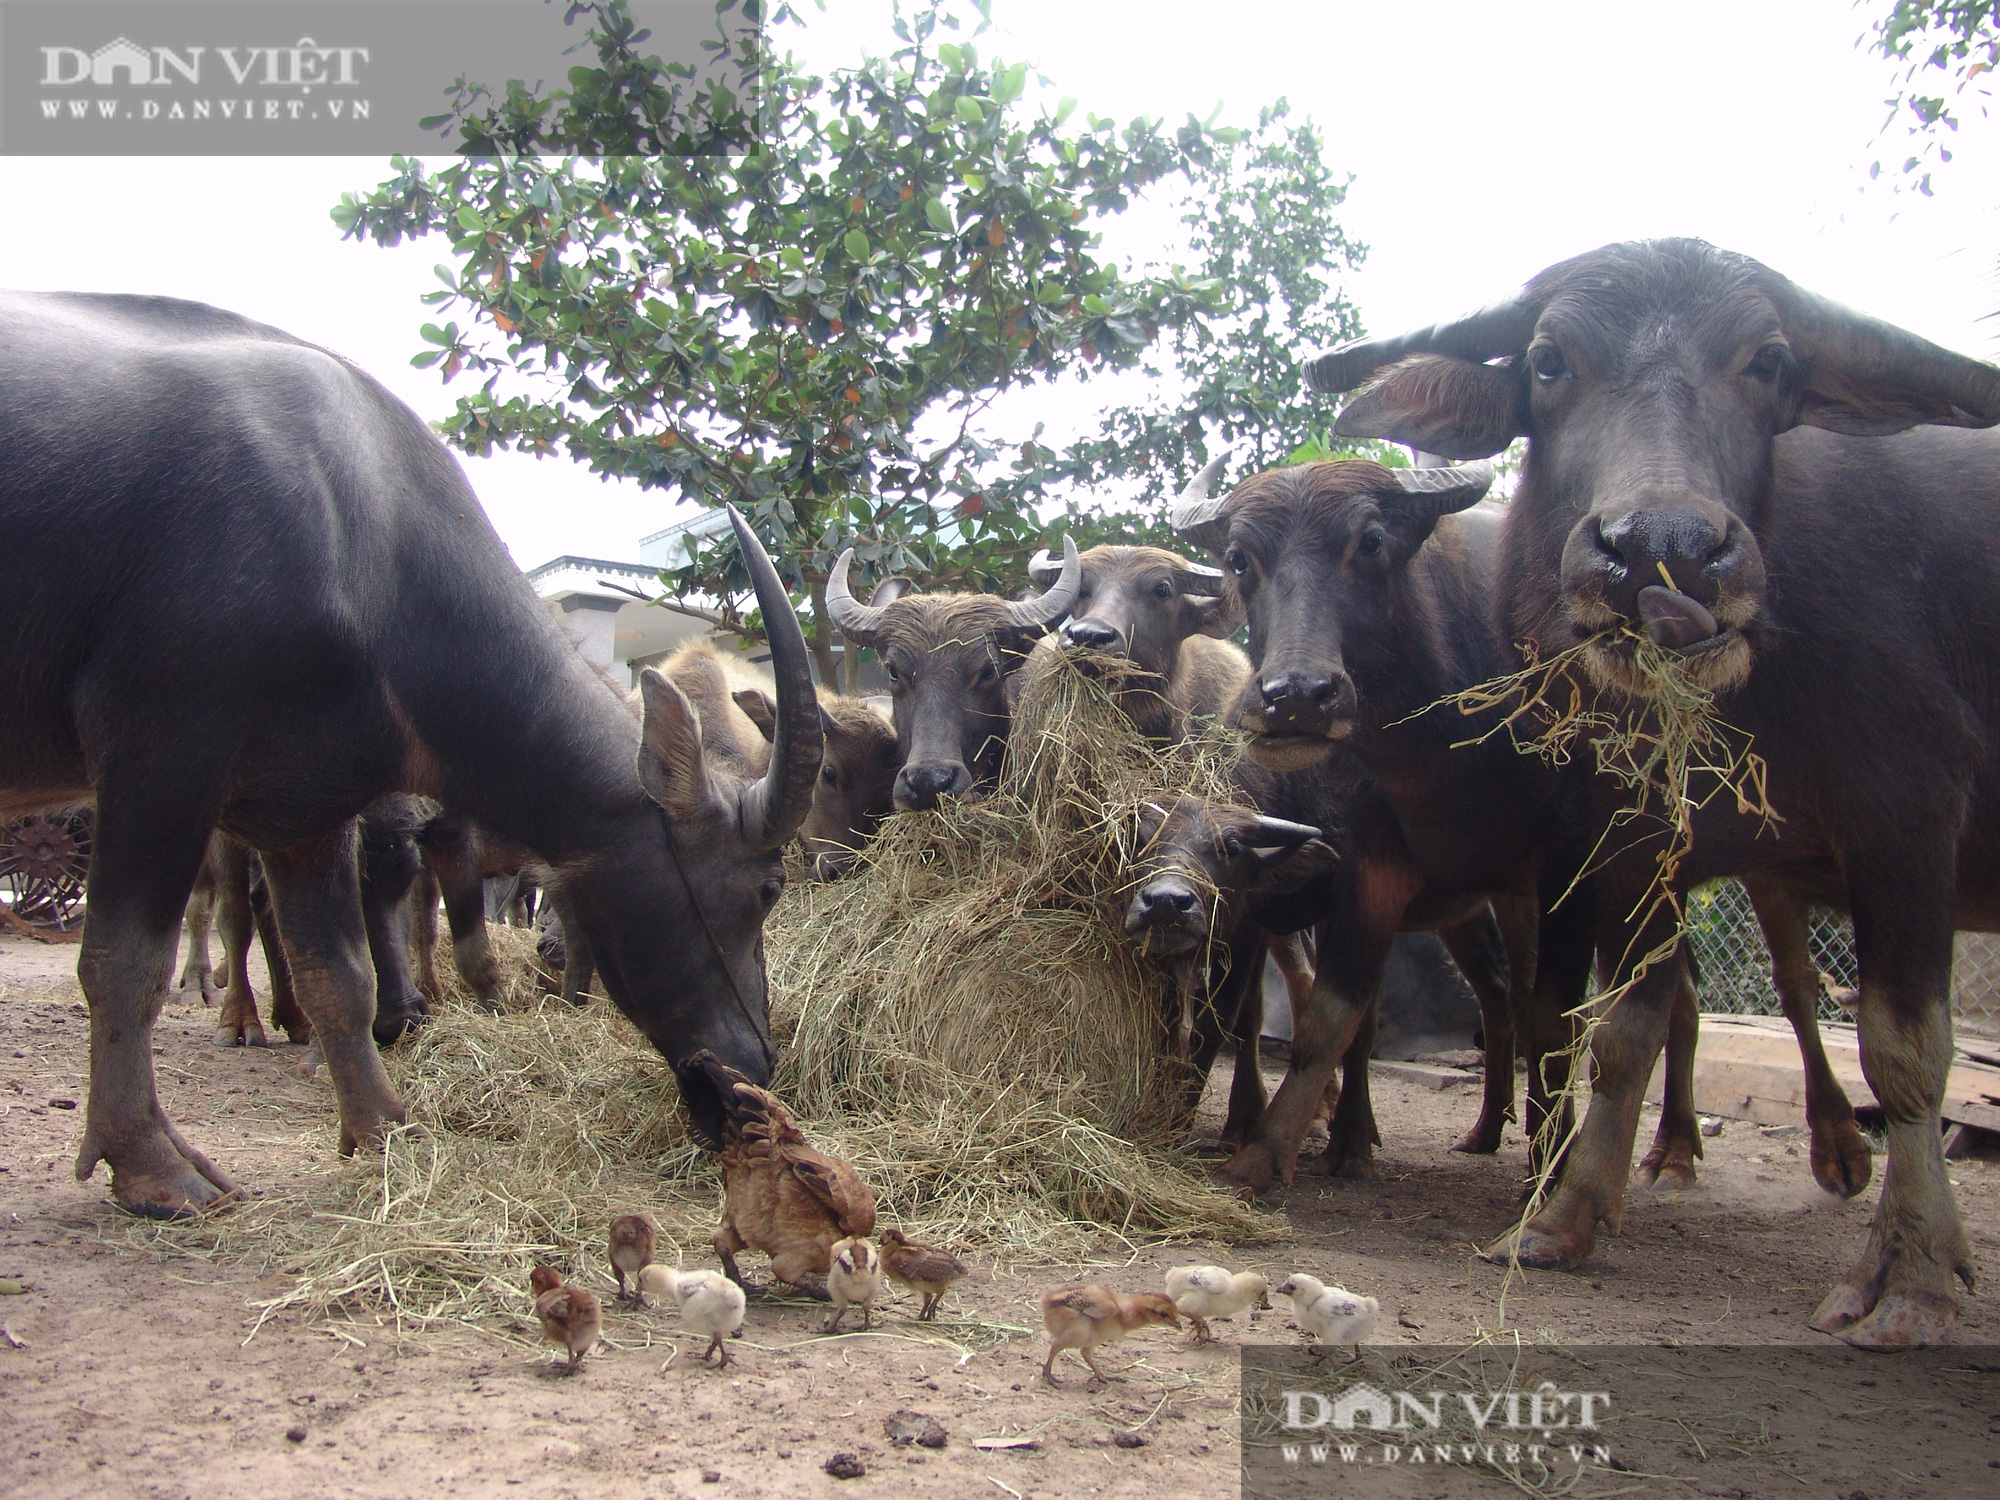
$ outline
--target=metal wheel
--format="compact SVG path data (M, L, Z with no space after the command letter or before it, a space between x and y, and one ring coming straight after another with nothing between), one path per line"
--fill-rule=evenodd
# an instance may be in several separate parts
M80 925L95 811L86 807L38 815L0 826L0 888L12 893L11 914L26 925L67 934Z

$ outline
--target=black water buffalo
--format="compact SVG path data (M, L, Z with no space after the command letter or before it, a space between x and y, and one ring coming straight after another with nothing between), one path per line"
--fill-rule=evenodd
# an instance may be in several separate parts
M1474 458L1526 435L1528 452L1508 518L1499 577L1505 629L1549 655L1586 641L1588 670L1611 709L1642 709L1649 683L1632 669L1635 630L1671 650L1766 762L1774 823L1741 814L1726 791L1701 804L1679 886L1748 873L1852 914L1860 969L1862 1066L1888 1120L1889 1162L1867 1248L1814 1314L1813 1326L1869 1347L1935 1342L1958 1317L1954 1274L1971 1286L1974 1265L1940 1154L1940 1105L1951 1052L1950 978L1954 927L2000 928L2000 435L1961 431L2000 423L2000 372L1809 294L1757 262L1689 240L1613 245L1552 267L1499 304L1417 333L1346 347L1308 366L1315 387L1339 391L1378 378L1341 413L1338 429ZM1591 1253L1598 1222L1618 1223L1642 1092L1667 1030L1675 965L1648 968L1594 1034L1591 1108L1557 1192L1520 1239L1526 1264L1574 1268ZM1673 916L1646 901L1664 834L1622 840L1598 875L1598 953L1606 981L1623 984L1639 956L1676 939ZM1601 776L1593 790L1602 827L1624 794Z
M1076 600L1081 569L1074 542L1065 537L1065 559L1056 581L1039 596L1012 602L987 594L918 594L878 590L870 605L855 601L847 580L854 549L843 550L827 583L826 598L833 621L852 645L874 648L891 685L892 708L901 766L894 784L894 805L906 809L932 808L945 796L962 796L997 779L1011 723L1011 680L1043 633L1063 620Z
M213 826L259 849L299 998L332 1068L345 1151L404 1116L369 1033L375 1006L354 854L353 818L385 790L415 791L463 811L551 863L620 1008L670 1058L710 1048L753 1077L770 1073L760 926L782 889L780 850L808 810L821 744L804 644L782 584L747 526L733 518L772 637L781 718L769 776L744 783L706 764L692 708L664 678L648 674L642 724L569 647L508 557L457 466L415 415L344 360L280 332L211 308L162 298L0 294L0 590L9 600L0 646L0 814L95 797L98 823L79 976L91 1008L92 1082L78 1174L108 1160L117 1201L138 1212L173 1214L216 1201L234 1186L166 1120L153 1087L151 1036L184 907Z
M1248 478L1223 499L1183 499L1173 517L1178 530L1221 556L1231 598L1249 621L1253 670L1227 717L1250 736L1247 754L1268 772L1297 774L1330 762L1348 767L1321 783L1349 804L1338 811L1279 801L1270 810L1344 829L1342 870L1330 887L1313 997L1295 1021L1292 1067L1257 1136L1229 1167L1231 1177L1259 1190L1291 1174L1299 1145L1338 1062L1372 1026L1384 964L1398 931L1435 927L1479 995L1489 1057L1481 1116L1456 1149L1491 1153L1512 1110L1516 1026L1530 1064L1528 1133L1537 1136L1549 1111L1570 1033L1563 1014L1583 991L1589 950L1580 897L1542 934L1537 914L1564 892L1579 860L1558 850L1565 827L1561 779L1499 737L1477 747L1459 744L1493 725L1428 707L1445 695L1512 669L1513 653L1488 612L1499 517L1471 510L1492 482L1490 465L1405 470L1349 460L1274 470ZM1364 1170L1375 1131L1362 1108L1336 1110L1329 1166ZM1496 919L1506 955L1504 988L1481 941ZM1365 1087L1365 1069L1347 1068L1342 1092Z

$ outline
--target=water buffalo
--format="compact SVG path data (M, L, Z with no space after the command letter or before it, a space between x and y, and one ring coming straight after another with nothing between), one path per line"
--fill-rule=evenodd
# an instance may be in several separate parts
M1348 767L1320 784L1349 805L1336 809L1289 802L1272 810L1346 828L1312 999L1296 1019L1292 1067L1258 1134L1231 1165L1230 1176L1257 1189L1291 1173L1299 1145L1336 1064L1371 1027L1385 961L1399 930L1437 928L1479 996L1489 1057L1481 1116L1456 1149L1493 1152L1512 1108L1516 1026L1530 1064L1528 1133L1537 1138L1563 1081L1562 1057L1571 1037L1563 1015L1582 994L1590 949L1574 914L1542 931L1537 914L1566 890L1577 856L1548 857L1565 830L1561 780L1502 738L1461 748L1483 726L1446 711L1421 712L1443 695L1512 669L1512 651L1487 612L1499 517L1472 509L1492 482L1490 465L1397 470L1361 460L1295 466L1250 477L1224 498L1184 497L1174 512L1177 530L1221 555L1230 597L1249 621L1253 670L1227 717L1250 736L1247 754L1268 772L1297 774L1331 762ZM1337 1111L1328 1165L1364 1170L1374 1128L1359 1110ZM1496 919L1507 960L1503 989L1480 940ZM1362 1086L1365 1072L1348 1067L1346 1080Z
M1011 680L1043 633L1063 620L1076 601L1081 569L1075 542L1065 537L1065 559L1056 581L1039 596L1011 602L987 594L884 594L866 606L854 599L847 580L854 549L843 550L827 583L826 598L834 622L853 646L874 648L891 685L893 717L901 765L894 783L894 805L906 809L932 808L945 796L962 796L997 779L1011 722Z
M1889 1161L1867 1247L1813 1315L1813 1326L1870 1348L1933 1343L1959 1313L1954 1275L1971 1286L1974 1266L1940 1153L1940 1106L1951 1049L1950 977L1954 927L2000 928L2000 533L2000 436L1980 430L2000 422L2000 372L1806 292L1755 261L1686 239L1613 245L1551 267L1498 304L1415 333L1348 346L1308 365L1315 388L1340 391L1377 377L1341 414L1337 429L1471 458L1529 439L1498 570L1505 629L1549 655L1587 641L1586 666L1612 710L1642 710L1651 683L1633 667L1635 631L1668 649L1765 760L1774 823L1743 815L1726 792L1700 805L1678 885L1751 874L1852 914L1860 969L1862 1066L1888 1121ZM1621 997L1594 1036L1591 1108L1556 1195L1528 1226L1518 1249L1526 1264L1574 1268L1592 1252L1598 1222L1618 1224L1642 1090L1667 1033L1676 966L1656 963ZM1646 901L1664 835L1624 839L1599 874L1598 953L1610 984L1631 978L1636 957L1676 938L1672 912ZM1624 795L1601 777L1593 790L1601 827Z
M860 698L838 694L822 687L817 694L826 746L810 813L801 827L800 838L816 880L836 880L852 871L862 848L894 807L894 787L901 761L891 715ZM736 691L734 700L767 736L774 729L775 721L769 694L755 688Z
M199 304L141 297L0 293L0 588L11 602L0 659L0 814L95 798L98 822L79 975L91 1012L91 1089L77 1172L109 1162L116 1201L143 1214L181 1214L235 1191L227 1175L181 1138L159 1106L152 1075L152 1028L171 971L175 934L214 826L260 851L299 1000L331 1066L346 1152L404 1116L369 1032L376 1010L354 849L354 817L384 791L413 791L457 808L548 860L622 1010L670 1058L710 1049L760 1079L771 1070L760 927L782 889L780 851L808 810L822 743L804 643L782 583L745 523L731 518L772 637L780 714L770 773L747 783L709 765L688 700L655 672L645 675L643 723L590 673L514 567L456 464L417 417L351 364L284 333Z

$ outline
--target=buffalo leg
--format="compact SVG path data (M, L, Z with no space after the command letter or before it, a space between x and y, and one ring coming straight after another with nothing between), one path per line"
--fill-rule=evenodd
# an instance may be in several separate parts
M554 906L564 939L564 970L562 984L562 998L571 1005L580 1007L588 1003L590 986L595 974L594 958L588 942L567 901L552 889L548 898Z
M1479 1000L1485 1055L1481 1110L1473 1126L1453 1144L1451 1150L1475 1154L1491 1154L1499 1149L1505 1123L1515 1117L1513 1063L1516 1050L1514 985L1532 986L1534 936L1531 911L1523 921L1517 910L1526 903L1504 899L1507 918L1503 921L1497 904L1470 920L1441 928L1438 935ZM1499 973L1501 958L1506 959L1506 973Z
M389 1046L429 1014L411 971L405 905L420 862L415 840L390 808L373 817L365 815L361 821L361 869L360 894L368 946L377 980L377 990L373 1034L380 1045Z
M1808 947L1808 910L1788 886L1769 877L1748 877L1744 882L1772 957L1774 982L1785 1014L1796 1035L1804 1066L1811 1171L1824 1190L1852 1198L1866 1187L1872 1176L1871 1146L1856 1124L1852 1105L1831 1070L1821 1041L1818 1010L1820 980Z
M214 1043L220 1047L268 1045L249 973L249 957L255 928L249 889L248 851L234 839L217 833L211 840L209 861L215 872L216 897L215 906L216 925L223 946L227 977Z
M1684 949L1682 969L1671 1011L1665 1051L1665 1074L1661 1117L1654 1142L1637 1167L1635 1176L1651 1186L1686 1189L1696 1182L1695 1160L1703 1156L1693 1098L1693 1074L1699 1024L1698 996L1691 954Z
M1504 1264L1516 1254L1521 1265L1544 1269L1577 1270L1594 1250L1597 1225L1603 1221L1615 1232L1621 1223L1639 1116L1652 1070L1665 1045L1672 1010L1684 979L1677 914L1669 908L1653 911L1635 936L1624 922L1607 921L1599 934L1599 953L1622 956L1615 970L1605 976L1616 996L1591 1034L1592 1097L1582 1125L1562 1166L1556 1189L1541 1210L1516 1233L1504 1236L1487 1250L1489 1257ZM1630 975L1640 956L1664 947L1668 952L1634 979ZM1634 899L1613 893L1604 900L1606 910L1629 909Z
M213 805L191 795L184 769L155 790L110 773L100 782L78 978L90 1007L90 1084L84 1134L75 1167L78 1181L89 1178L100 1160L111 1166L113 1196L122 1208L151 1217L171 1217L198 1211L237 1191L228 1176L180 1137L159 1103L153 1065L153 1029L172 977L177 933L205 851Z
M452 940L454 962L463 981L482 1006L498 1009L501 984L499 962L492 949L488 935L485 890L476 831L470 820L448 813L433 821L423 834L425 856L443 899Z
M250 906L266 961L271 987L271 1007L274 1024L283 1029L292 1044L308 1043L311 1038L310 1024L298 1003L292 984L290 969L278 929L261 863L254 855L249 858L250 871L249 892Z
M340 1153L351 1154L362 1143L378 1139L387 1125L404 1121L404 1109L385 1072L370 1028L376 1016L376 985L363 918L353 824L335 834L264 855L264 867L299 1000L311 1022L315 1042L329 1068L341 1117Z
M217 987L212 976L208 940L214 912L214 879L211 864L206 859L184 912L183 931L186 948L178 988L184 998L192 988L206 1007L217 1004Z
M1378 1003L1372 999L1364 1006L1351 1041L1343 1053L1340 1088L1329 1123L1329 1140L1319 1166L1328 1175L1361 1180L1373 1175L1372 1151L1382 1143L1373 1115L1369 1083L1369 1066L1377 1033Z
M435 953L438 935L437 911L439 900L439 889L434 875L428 865L420 865L409 894L410 947L416 972L416 982L419 992L433 1005L441 1004L445 996L436 972Z
M1945 1339L1960 1313L1954 1275L1970 1291L1975 1281L1969 1243L1950 1189L1941 1141L1941 1107L1953 1049L1950 1004L1955 872L1949 867L1923 872L1902 861L1856 859L1851 870L1894 872L1877 887L1851 879L1855 939L1861 979L1859 1034L1863 1072L1886 1117L1888 1152L1877 1209L1864 1252L1816 1310L1811 1326L1862 1347L1883 1349L1933 1344Z
M1248 923L1230 946L1230 968L1217 1004L1223 1029L1233 1042L1235 1053L1227 1111L1221 1139L1222 1146L1233 1153L1255 1134L1267 1103L1259 1061L1259 1043L1263 1019L1263 980L1267 943L1262 929Z
M1295 1013L1291 1064L1260 1125L1256 1138L1245 1145L1225 1168L1224 1178L1254 1192L1263 1192L1280 1180L1289 1184L1295 1173L1300 1144L1376 996L1396 923L1408 899L1406 894L1389 920L1374 923L1342 922L1342 941L1330 944L1324 929L1318 939L1314 986L1307 1003Z

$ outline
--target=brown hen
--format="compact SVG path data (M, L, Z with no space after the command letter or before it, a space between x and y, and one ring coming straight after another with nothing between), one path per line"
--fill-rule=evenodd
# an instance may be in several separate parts
M696 1138L720 1155L725 1194L722 1224L712 1239L728 1277L742 1285L734 1253L750 1248L768 1254L774 1278L824 1300L827 1292L802 1281L805 1275L828 1272L834 1245L844 1238L872 1234L875 1216L872 1192L851 1165L810 1145L784 1106L773 1096L704 1050L676 1067Z

